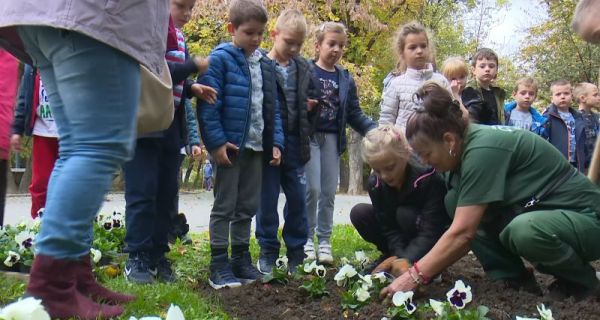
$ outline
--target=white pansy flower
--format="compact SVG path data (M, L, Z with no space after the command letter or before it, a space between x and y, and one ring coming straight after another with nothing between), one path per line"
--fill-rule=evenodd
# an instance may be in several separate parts
M385 273L386 272L379 272L372 275L371 274L371 279L375 279L375 280L379 281L380 284L383 284L388 282L388 279Z
M349 262L348 258L344 257L343 256L340 260L341 265L343 265L350 264L350 260Z
M369 290L361 286L359 287L358 287L354 294L358 301L360 302L364 302L370 298L370 295Z
M102 258L102 254L101 251L93 248L90 248L90 252L92 257L93 262L97 264L101 259Z
M368 265L369 260L364 251L356 251L355 253L355 257L362 267L366 266L367 263Z
M364 275L364 276L359 274L360 280L361 283L364 288L368 289L372 287L373 285L372 277L369 273L369 275Z
M405 292L399 291L393 295L392 299L392 303L397 307L404 306L407 312L410 314L414 313L415 310L416 312L416 306L412 303L412 299L415 292L411 291Z
M9 320L27 320L31 319L40 320L51 320L50 316L45 310L41 303L41 300L36 299L32 297L27 297L29 298L21 299L13 303L8 305L0 310L0 319Z
M33 245L33 241L35 236L32 232L28 231L22 231L15 236L15 241L18 245L21 252L30 249Z
M537 309L540 315L542 320L554 320L551 310L546 308L544 304L542 304L537 306Z
M287 269L288 267L288 257L286 256L280 256L275 262L276 267L282 270Z
M358 274L354 267L348 264L347 264L343 266L342 267L334 277L334 279L337 283L338 286L344 286L347 281L347 279L349 279L357 275Z
M452 305L458 309L463 309L466 304L472 301L472 295L470 286L466 286L462 280L456 280L454 288L447 292L447 299Z
M437 316L442 316L444 313L444 303L433 299L430 299L429 302L430 305L433 310Z
M181 309L176 305L171 304L167 312L166 320L185 320L184 314L183 313Z
M317 276L321 277L321 278L325 277L326 273L326 270L324 266L322 265L318 265L314 270Z
M17 253L13 251L9 251L8 254L8 255L4 262L4 265L8 267L13 267L20 259L20 255Z
M515 320L541 320L537 318L534 318L524 317L516 316Z
M317 266L317 265L316 261L312 261L311 263L305 263L303 266L303 271L307 274L311 273Z

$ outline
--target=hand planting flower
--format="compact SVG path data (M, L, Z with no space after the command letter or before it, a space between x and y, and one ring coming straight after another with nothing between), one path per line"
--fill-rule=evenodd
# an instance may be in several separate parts
M13 267L20 259L20 255L17 253L13 251L9 251L8 254L8 255L4 262L4 265L8 267Z
M400 307L403 306L408 313L411 314L415 312L417 307L413 304L412 299L414 294L413 291L404 292L400 291L398 291L393 295L392 302L396 307Z
M466 286L462 280L456 280L454 288L447 292L447 299L452 305L458 309L463 309L467 303L472 302L472 295L470 286Z
M281 270L283 269L287 270L288 268L288 260L287 256L280 256L275 262L276 267Z
M345 286L348 282L348 280L354 277L358 274L354 267L348 264L347 264L343 266L342 267L334 277L334 279L336 282L338 286Z
M45 310L41 303L41 300L36 299L32 297L27 297L29 298L21 299L13 303L8 305L0 310L0 319L9 320L27 320L31 319L42 320L49 320L51 319L49 315Z
M101 259L102 258L102 254L101 251L93 248L90 248L90 252L92 257L93 262L97 264Z
M22 231L15 236L15 241L18 245L21 252L22 252L29 249L33 246L33 240L35 236L32 232L28 231Z

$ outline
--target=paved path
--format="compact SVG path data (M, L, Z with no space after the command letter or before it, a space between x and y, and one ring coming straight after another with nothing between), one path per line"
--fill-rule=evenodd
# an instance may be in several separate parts
M211 192L201 192L197 193L182 193L180 196L180 212L184 212L187 217L191 232L199 232L208 230L209 217L214 198ZM5 217L5 223L10 224L15 224L25 219L29 219L30 203L30 197L23 195L9 195L6 200ZM370 202L369 196L359 196L337 195L335 200L334 219L334 223L339 224L350 224L349 215L350 210L355 204L363 202ZM119 211L124 213L125 203L123 193L114 193L107 196L102 208L100 212L106 212ZM280 221L283 221L281 215L285 201L285 196L281 193L279 204Z

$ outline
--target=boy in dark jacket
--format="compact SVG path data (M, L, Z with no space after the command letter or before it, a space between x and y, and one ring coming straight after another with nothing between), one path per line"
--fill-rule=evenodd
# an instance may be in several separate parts
M566 80L561 79L553 82L550 87L551 91L551 103L543 114L547 119L544 127L545 133L543 136L561 152L574 167L583 172L585 171L585 161L588 152L585 146L585 136L583 119L580 113L572 107L572 88L570 83Z
M373 169L373 174L369 179L369 195L373 204L358 204L350 212L351 221L363 239L376 245L383 255L369 272L389 272L396 276L406 272L411 265L425 255L434 245L450 223L450 219L444 208L445 184L441 176L432 169L422 166L416 158L411 156L406 141L400 129L390 126L383 126L369 132L363 140L363 157Z
M284 144L284 138L277 96L275 64L258 50L268 18L267 10L259 2L248 0L232 1L229 11L228 31L232 36L232 42L219 45L210 54L210 68L197 82L215 88L218 93L215 104L210 104L200 101L197 109L202 138L207 149L217 164L214 190L215 198L209 226L211 257L209 284L214 288L235 287L255 280L263 276L252 264L249 248L252 217L256 214L260 203L263 159L273 166L279 166ZM227 253L231 238L231 262Z
M310 148L309 143L310 127L308 114L318 101L307 98L317 94L311 77L309 62L298 55L307 34L307 22L299 10L286 10L281 13L271 34L275 44L267 56L276 62L278 91L285 137L285 150L280 167L274 167L265 162L263 169L263 179L260 209L257 213L256 224L256 237L261 247L258 268L264 274L271 272L279 253L280 245L277 235L279 224L279 218L277 207L280 190L282 187L286 197L284 215L283 238L287 248L288 264L292 270L304 260L303 248L306 242L308 230L306 215L306 179L303 166L310 159Z
M585 141L584 142L586 151L585 164L586 173L590 165L591 159L600 129L600 121L598 117L598 114L591 109L600 107L600 97L598 87L591 83L579 83L573 90L573 94L577 103L584 122Z

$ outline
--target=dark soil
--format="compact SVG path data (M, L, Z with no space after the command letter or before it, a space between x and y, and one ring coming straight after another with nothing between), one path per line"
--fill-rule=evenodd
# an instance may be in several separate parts
M340 293L344 290L336 286L332 279L327 284L330 295L319 299L313 299L307 296L303 290L299 288L300 282L292 281L287 285L266 285L259 282L233 289L214 290L207 284L201 285L200 289L203 293L216 299L226 312L235 318L244 320L257 319L278 319L293 320L316 319L373 319L378 320L385 316L390 302L375 301L355 312L344 312L341 307ZM442 282L425 286L415 293L415 303L427 303L429 298L444 301L446 297L446 292L453 287L456 280L461 279L472 288L473 302L468 306L486 305L490 310L488 315L491 319L510 320L517 316L534 317L539 318L536 305L543 303L552 310L555 319L600 320L600 302L590 299L575 303L571 300L563 301L552 301L547 298L511 289L485 278L483 271L474 256L468 255L444 272ZM536 273L536 277L543 290L552 282L552 277ZM329 270L327 277L331 279L337 270ZM596 263L595 268L599 269L600 263Z

